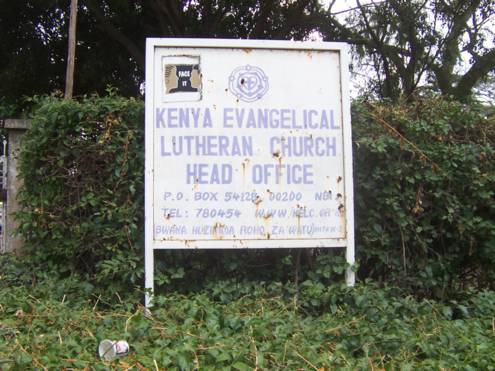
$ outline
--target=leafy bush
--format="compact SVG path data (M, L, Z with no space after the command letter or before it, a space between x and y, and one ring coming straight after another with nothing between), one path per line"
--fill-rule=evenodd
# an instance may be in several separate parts
M355 206L357 223L356 235L361 267L361 275L412 287L430 295L444 296L461 285L493 286L495 257L495 126L494 117L486 118L481 107L476 105L464 105L435 98L415 101L400 105L363 103L353 105Z
M435 97L402 104L356 102L353 106L354 164L356 231L360 276L398 284L419 294L447 298L461 286L493 287L495 256L495 148L495 127L493 118L486 118L481 108L475 104L463 105ZM99 280L134 283L142 276L143 196L143 102L110 96L102 98L92 97L73 102L51 98L41 99L33 118L33 128L26 137L21 155L20 174L26 181L19 198L25 209L19 214L20 228L31 254L39 262L48 262L90 273ZM294 250L273 251L163 251L158 254L156 280L170 289L198 290L219 280L289 281L293 280L318 282L324 286L342 278L346 264L340 251L306 250L302 255Z
M35 261L55 263L64 269L77 269L91 273L96 273L99 280L118 276L126 281L135 282L142 271L141 265L142 247L144 155L143 151L144 117L143 102L111 96L103 98L93 97L79 101L58 99L50 97L38 100L39 106L33 117L31 128L24 139L20 159L20 174L25 183L19 194L19 200L24 210L17 215L20 223L20 232L26 240L26 247Z

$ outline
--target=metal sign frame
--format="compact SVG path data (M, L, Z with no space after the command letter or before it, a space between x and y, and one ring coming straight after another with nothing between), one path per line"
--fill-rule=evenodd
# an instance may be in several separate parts
M146 292L145 305L150 307L154 286L154 249L188 249L192 248L213 249L278 248L324 248L335 247L346 248L346 260L349 266L346 272L346 281L349 286L353 286L355 282L355 274L351 267L355 263L354 240L353 181L352 170L352 139L350 114L348 58L348 47L346 43L248 40L204 39L168 39L148 38L146 42L146 71L145 150L145 286ZM156 85L163 83L156 80L156 72L157 65L155 55L158 51L170 48L176 50L181 48L188 49L258 50L285 51L302 51L310 53L332 52L338 54L338 63L340 83L340 113L342 142L344 203L345 207L345 230L342 238L323 239L244 239L205 239L199 242L176 239L164 240L155 240L154 223L155 191L154 187L155 125L155 103Z

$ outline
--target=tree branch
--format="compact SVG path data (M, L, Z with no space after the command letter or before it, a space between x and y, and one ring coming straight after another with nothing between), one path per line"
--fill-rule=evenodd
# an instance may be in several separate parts
M456 64L460 57L459 44L459 39L466 28L470 17L475 12L481 1L482 0L471 0L467 8L462 11L454 10L452 15L453 21L447 35L439 46L441 58L440 63L433 66L433 70L435 74L438 86L444 95L452 92L453 86L453 80L454 76L453 71ZM462 1L458 6L462 6ZM447 7L449 5L443 4Z
M475 85L485 76L490 72L495 70L495 48L480 57L462 77L454 90L454 95L457 99L461 100L465 100L470 94Z
M385 75L385 81L386 91L385 95L390 97L393 93L394 89L392 85L393 75L391 71L389 60L393 63L395 67L401 75L404 71L404 67L398 51L403 49L398 47L386 44L378 37L370 23L364 8L359 0L356 1L356 2L360 10L367 30L373 42L373 47L378 51L383 64Z
M93 0L88 0L86 4L88 7L94 14L98 23L102 29L106 31L109 35L123 46L131 55L135 60L141 70L144 71L145 67L145 59L144 52L131 40L126 36L107 19L100 10Z
M178 5L175 0L172 5L170 0L164 1L157 0L153 0L152 3L153 8L164 14L168 20L171 27L172 31L175 36L183 36L185 32L184 27L182 20L181 15L178 11L177 7Z
M266 30L267 20L269 16L271 9L276 6L274 0L265 1L261 2L260 12L258 18L254 27L250 33L250 38L263 38L264 34L264 30Z

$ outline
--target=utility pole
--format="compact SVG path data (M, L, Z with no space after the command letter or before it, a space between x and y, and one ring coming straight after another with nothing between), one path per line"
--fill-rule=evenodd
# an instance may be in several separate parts
M75 51L76 41L76 31L77 9L77 0L71 0L70 15L69 27L68 48L68 53L66 75L65 95L63 96L67 99L72 99L74 80Z

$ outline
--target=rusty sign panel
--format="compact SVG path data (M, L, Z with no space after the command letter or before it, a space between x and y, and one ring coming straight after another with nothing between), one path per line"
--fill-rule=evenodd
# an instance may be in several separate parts
M264 41L175 39L147 39L146 101L146 245L148 260L152 259L152 249L235 248L348 247L348 261L353 262L352 168L351 135L347 86L347 49L345 44Z

